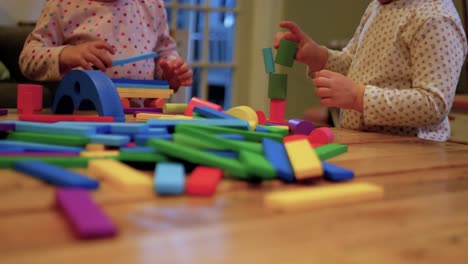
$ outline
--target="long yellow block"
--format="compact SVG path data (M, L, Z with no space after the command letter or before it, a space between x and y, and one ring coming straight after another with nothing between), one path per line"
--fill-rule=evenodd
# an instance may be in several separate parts
M103 151L84 151L80 152L80 156L85 157L101 158L110 157L114 157L119 155L119 151L110 150L106 151L105 150Z
M172 89L160 89L128 88L117 88L117 91L120 97L125 98L170 98L173 93L174 93Z
M193 117L186 116L182 115L171 115L163 114L145 113L139 113L137 114L136 115L136 120L139 121L146 121L149 119L193 119Z
M88 167L88 173L96 177L104 180L115 186L117 188L123 191L137 191L152 192L153 188L153 181L151 177L118 161L114 160L90 160Z
M368 183L348 183L344 184L341 184L292 190L272 192L264 197L264 202L265 206L271 209L282 211L296 211L328 207L349 204L381 199L383 198L384 194L383 188L377 185Z
M319 158L307 139L298 140L287 142L284 144L290 161L296 178L298 180L317 178L323 176L323 170L321 162Z
M103 151L105 150L105 146L103 144L99 144L91 143L86 145L86 151Z

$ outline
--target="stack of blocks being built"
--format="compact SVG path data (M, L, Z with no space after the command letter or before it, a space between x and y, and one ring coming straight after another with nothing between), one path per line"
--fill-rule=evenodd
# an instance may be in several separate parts
M284 122L284 101L286 97L286 76L275 74L273 69L271 50L267 50L265 60L270 71L270 95L273 110L267 122L264 114L247 106L238 106L225 111L218 105L193 97L188 104L175 104L165 103L160 109L123 109L116 87L132 82L112 81L99 71L74 71L67 75L60 85L53 109L55 113L70 114L66 115L44 115L34 101L19 104L19 121L0 121L0 168L9 168L57 186L56 199L59 207L70 221L76 234L82 238L94 238L115 236L117 228L90 196L88 191L99 189L100 182L106 182L122 192L151 192L164 196L185 195L202 196L213 196L221 180L265 181L278 180L288 183L323 179L335 182L353 180L353 171L324 162L328 159L347 152L348 146L333 143L333 131L328 128L316 128L310 123L296 119ZM265 206L277 210L303 209L382 198L383 190L375 185L353 183L273 192L264 196ZM100 116L71 115L74 110L88 107L91 102ZM289 46L286 55L281 55L282 45L276 61L294 60L294 50ZM134 113L137 123L125 123L124 113ZM82 174L71 171L66 168L86 168L86 173ZM20 91L27 95L38 91L24 87ZM148 175L144 170L152 170L153 178ZM135 87L144 84L136 82Z

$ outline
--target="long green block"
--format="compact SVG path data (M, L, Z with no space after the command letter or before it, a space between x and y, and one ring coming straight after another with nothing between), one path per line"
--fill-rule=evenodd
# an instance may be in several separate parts
M257 125L268 130L272 133L276 133L282 136L286 136L289 135L289 131L288 129L278 128L274 126L271 126Z
M238 160L221 157L200 150L170 142L164 141L165 140L150 139L148 142L148 146L152 147L164 154L168 156L177 158L197 164L219 168L226 171L234 177L241 179L247 179L248 175L246 170L242 164Z
M173 136L173 142L174 142L178 144L203 150L227 150L226 146L217 144L214 143L209 140L200 140L199 138L195 137L189 133L182 132L178 133L174 133ZM211 135L208 136L211 138Z
M72 135L68 135L50 134L31 132L13 132L8 135L8 140L13 140L38 143L59 145L68 146L83 146L87 144L90 140L84 136Z
M291 67L293 66L295 58L298 48L298 43L284 39L280 41L280 43L275 60L276 63L284 66Z
M287 95L287 82L288 78L287 74L279 73L273 73L269 74L268 95L270 99L286 99Z
M276 170L272 165L264 156L248 151L241 151L239 156L239 160L246 166L246 168L250 175L266 180L271 180L276 178Z
M273 73L276 71L273 57L273 53L272 48L265 48L261 51L263 51L263 56L265 68L266 73Z
M92 159L87 157L27 157L21 156L23 157L0 157L0 168L13 168L13 164L18 161L41 161L45 162L62 167L67 168L86 168L88 165L88 161Z
M211 134L208 134L204 131L200 129L194 127L184 126L176 127L176 135L181 133L191 137L199 141L201 145L197 145L202 148L207 147L209 150L212 146L216 150L231 150L239 152L243 150L250 151L261 154L263 153L263 147L261 144L257 143L238 141L225 139ZM188 141L188 139L186 138L183 140ZM180 135L179 138L180 141ZM215 147L218 146L218 148Z
M346 145L345 145L333 143L325 145L315 148L316 153L322 161L327 160L334 157L347 152L348 150L348 146Z
M247 141L262 142L263 138L269 138L282 143L283 136L275 133L263 132L250 131L230 128L213 126L207 126L195 124L185 123L180 124L176 125L176 130L185 127L190 127L199 129L212 134L236 134L244 136Z
M187 107L187 104L186 104L167 103L163 106L163 113L166 114L184 114Z
M164 155L157 153L148 153L130 152L126 152L122 151L116 158L118 160L126 162L163 162L169 160Z

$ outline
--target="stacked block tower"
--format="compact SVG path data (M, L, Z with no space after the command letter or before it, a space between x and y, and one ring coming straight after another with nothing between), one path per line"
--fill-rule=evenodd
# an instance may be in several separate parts
M280 44L274 61L272 48L263 48L263 55L266 73L269 74L268 95L270 102L270 115L269 122L281 124L285 124L285 116L287 92L288 75L284 73L276 73L275 63L283 66L292 67L294 62L296 53L298 48L298 43L283 39Z

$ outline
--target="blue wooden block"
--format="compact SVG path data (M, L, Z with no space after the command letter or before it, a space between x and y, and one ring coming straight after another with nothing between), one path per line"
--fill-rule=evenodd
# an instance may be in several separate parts
M117 135L101 134L97 134L89 137L91 143L104 144L102 145L110 146L114 146L118 147L123 146L129 143L131 139L129 135Z
M145 124L139 123L114 123L110 125L110 133L115 134L147 134L149 130L149 126Z
M265 68L266 73L275 73L275 63L273 57L273 53L272 48L265 48L261 51L263 51L263 56Z
M206 152L218 156L228 158L238 159L239 157L239 153L234 151L231 151L211 150L204 151Z
M207 107L196 106L194 109L194 112L203 117L209 118L212 119L239 119L235 117L227 114L223 112Z
M147 133L145 134L151 135L155 135L168 134L169 132L167 128L165 127L162 127L158 128L149 128Z
M243 135L235 134L217 134L216 136L220 137L224 139L234 140L239 141L245 141L245 137Z
M44 123L27 122L19 121L15 121L15 127L16 125L15 131L24 132L48 133L53 133L67 135L72 135L89 136L98 133L97 128L91 127L85 127L74 125L75 124L60 125Z
M25 148L21 147L4 147L0 148L0 154L3 153L16 153L25 152Z
M66 127L70 126L83 127L90 127L95 129L97 134L105 134L110 133L110 125L114 123L93 122L79 122L63 121L60 121L53 124L57 126L62 126Z
M295 180L294 172L292 168L285 148L283 144L273 140L267 138L263 138L263 144L264 154L267 159L273 166L276 170L279 179L286 182L294 182Z
M145 147L137 146L135 147L126 147L120 148L120 151L123 152L127 152L144 153L157 153L157 149L156 151L155 149L150 147Z
M38 161L24 161L20 162L15 162L13 167L15 171L21 172L40 179L54 185L64 187L74 187L90 189L97 189L99 186L99 182L95 180L79 174L72 171L66 170L59 167L42 162Z
M0 149L9 148L21 148L27 151L50 152L67 152L78 153L84 150L83 149L83 148L76 147L72 147L56 145L36 143L11 140L1 140L0 143Z
M270 133L271 131L261 126L257 126L255 130L255 131L260 132L265 132Z
M169 85L168 81L164 80L159 80L155 79L151 80L145 80L127 79L112 79L113 82L117 84L140 84L158 86L167 86Z
M157 53L155 52L151 52L143 54L142 54L125 58L121 59L113 60L112 62L112 67L124 65L130 63L142 60L151 59L157 57Z
M155 191L161 195L180 195L184 193L185 185L185 169L183 164L177 163L158 163L154 175Z
M131 88L140 89L159 89L161 90L170 89L169 85L156 85L140 84L122 83L115 83L117 89L118 88L124 88L133 89Z
M350 180L354 178L354 172L350 170L331 164L330 163L322 162L322 164L324 172L324 178L327 180L337 182Z
M175 120L167 119L151 119L146 122L151 127L173 127L178 124L185 123L201 125L218 126L235 128L239 128L247 130L250 128L248 121L244 120L236 119L196 119L192 120L174 119Z
M173 139L173 135L171 134L150 135L146 134L139 134L134 136L134 141L137 146L146 146L148 140L151 139L158 139L167 140L171 140Z
M76 110L96 110L100 116L112 116L116 122L125 122L125 117L121 101L114 84L106 74L100 71L92 70L88 71L78 70L73 70L64 76L55 94L52 110L54 113L63 114L71 114Z

